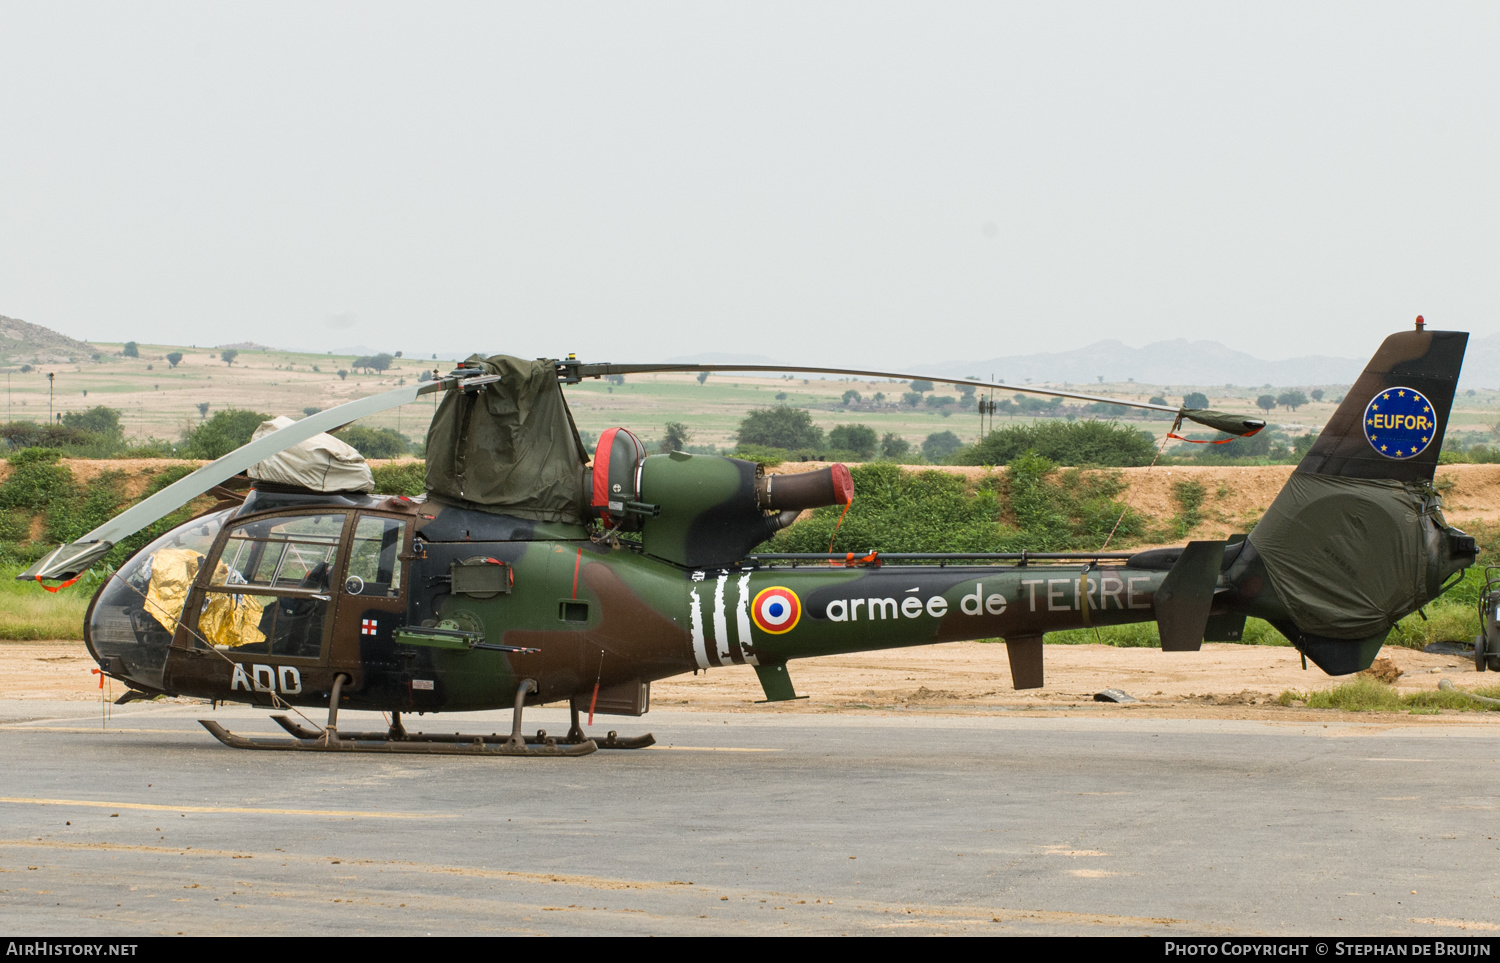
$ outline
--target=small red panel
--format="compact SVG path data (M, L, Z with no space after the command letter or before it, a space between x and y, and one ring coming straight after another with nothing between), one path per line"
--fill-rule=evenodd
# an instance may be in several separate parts
M841 463L834 463L830 468L830 478L836 503L844 506L851 502L854 494L854 488L851 473L847 466Z
M609 501L609 471L611 451L617 434L622 428L609 428L602 433L598 442L593 462L592 493L592 506L596 509L606 509Z

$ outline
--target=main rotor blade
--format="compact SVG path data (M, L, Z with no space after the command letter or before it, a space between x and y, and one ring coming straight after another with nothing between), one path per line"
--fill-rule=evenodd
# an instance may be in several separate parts
M242 446L173 483L70 544L59 547L19 575L16 580L53 579L75 577L108 552L112 546L172 512L231 477L280 452L328 430L339 428L357 419L405 404L429 393L462 384L454 379L445 378L398 388L327 409Z
M796 366L737 364L616 364L608 363L590 364L559 362L559 374L566 383L574 383L582 379L637 373L738 371L788 373L818 373L904 380L916 380L1037 394L1153 410L1176 415L1181 409L1177 407L1031 386L1017 386L999 382L870 370Z
M819 373L902 380L917 380L1036 394L1157 411L1188 419L1227 433L1243 436L1253 434L1266 426L1264 420L1228 415L1207 409L1193 409L1031 386L1019 386L998 382L856 369L771 365L737 364L620 364L606 363L584 364L571 358L557 363L559 378L565 383L576 383L583 379L638 373L737 371L784 373Z

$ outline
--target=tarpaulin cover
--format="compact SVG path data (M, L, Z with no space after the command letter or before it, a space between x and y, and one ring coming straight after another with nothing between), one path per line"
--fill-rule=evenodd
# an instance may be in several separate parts
M1438 548L1423 533L1438 533L1436 526L1415 524L1424 511L1436 512L1436 499L1420 486L1387 479L1366 479L1314 474L1296 471L1248 537L1264 561L1274 587L1297 626L1305 632L1341 639L1366 638L1388 630L1398 619L1426 602L1429 559Z
M502 355L484 359L475 354L465 364L482 366L485 374L501 376L501 380L473 393L448 391L431 422L427 438L426 489L436 497L467 507L534 520L583 524L585 507L583 477L587 454L575 428L552 363L545 361L527 361Z
M1260 419L1249 418L1245 416L1222 412L1212 409L1192 409L1184 408L1181 412L1182 416L1194 422L1223 432L1240 436L1252 434L1265 426L1265 422Z
M327 433L320 433L298 444L285 449L250 467L247 474L252 479L305 488L321 492L372 491L374 487L372 473L363 456L350 445ZM261 424L252 437L252 441L295 423L292 419L282 416Z

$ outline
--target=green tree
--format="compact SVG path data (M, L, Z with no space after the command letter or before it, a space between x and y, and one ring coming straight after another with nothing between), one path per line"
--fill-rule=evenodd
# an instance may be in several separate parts
M956 452L962 447L962 442L951 430L938 433L930 434L922 445L922 453L927 460L937 463L945 460Z
M350 365L355 368L381 373L390 368L394 356L388 353L380 353L375 355L355 358Z
M1268 413L1276 407L1276 397L1268 394L1263 394L1258 397L1256 401L1257 406Z
M1149 400L1150 404L1165 406L1168 404L1166 398L1158 395L1159 396L1152 396Z
M842 396L842 402L844 406L859 403L862 399L861 395L857 390L849 389L844 392Z
M862 424L838 425L828 432L828 446L833 450L851 452L862 461L874 459L879 447L879 438L874 429Z
M166 353L165 358L174 369L183 359L183 353L176 351Z
M315 406L304 407L303 411L304 415L309 417L320 412L322 409Z
M1193 392L1184 396L1183 401L1183 406L1187 408L1202 409L1210 407L1210 402L1206 395L1201 392Z
M663 454L684 451L691 439L692 434L685 424L672 422L665 425L664 435L658 450Z
M349 373L347 369L339 369L336 373L341 381L346 379Z
M212 417L185 433L180 446L182 454L189 458L216 459L249 442L254 432L262 422L272 419L270 415L249 410L229 408L218 412Z
M893 433L886 433L881 440L881 454L884 458L895 461L907 457L911 449L911 442Z
M410 446L406 438L394 429L386 428L373 429L355 425L340 430L336 436L357 450L368 459L384 459L397 458L408 454Z
M960 451L954 458L955 463L970 465L1006 465L1030 452L1062 465L1079 466L1131 467L1149 464L1155 454L1154 438L1149 434L1112 423L1089 420L1073 422L1051 421L1014 425L992 432L979 442Z
M139 352L137 343L133 341L129 341L124 344L121 353L123 357L134 358L139 358Z
M701 385L705 383L711 373L707 371L702 371L697 376L697 382Z
M1308 397L1300 390L1293 389L1282 393L1276 398L1276 404L1286 408L1291 411L1295 411L1299 407L1308 403Z
M108 437L119 437L122 433L120 422L121 411L103 406L96 406L83 412L68 412L63 415L62 424L66 427L81 430Z
M1058 416L1063 398L1055 397L1045 400L1023 394L1015 394L1014 399L1015 409L1024 414L1047 416ZM999 410L1005 411L1003 403Z
M210 402L200 402L196 406L200 413L200 421L206 420L208 411L210 407Z
M921 404L922 400L922 393L915 391L909 391L902 394L902 404L914 408Z
M910 384L911 390L920 393L926 392L934 390L934 382L923 380L913 380Z
M773 408L752 410L740 423L737 438L737 445L751 445L792 450L811 448L821 448L823 444L823 432L813 424L810 414L805 410L785 405L780 405Z
M236 357L239 353L237 349L225 349L220 353L220 357L228 366L232 366Z
M1323 400L1325 392L1321 389L1315 389L1310 392L1313 401L1320 402Z

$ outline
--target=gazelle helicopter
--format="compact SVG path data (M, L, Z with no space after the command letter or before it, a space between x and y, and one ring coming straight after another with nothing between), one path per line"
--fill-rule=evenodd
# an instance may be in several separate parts
M558 756L651 745L652 736L589 738L579 713L644 714L653 680L719 666L752 665L769 702L797 698L786 666L796 658L961 640L1003 637L1017 689L1042 686L1043 637L1048 631L1156 620L1165 650L1196 650L1204 640L1236 641L1248 615L1266 619L1317 665L1336 676L1368 667L1393 624L1445 590L1478 555L1474 539L1445 523L1432 482L1468 334L1416 328L1387 337L1271 507L1248 535L1142 552L823 556L751 553L808 507L847 504L853 495L850 471L837 463L806 474L767 476L750 460L680 453L650 455L628 430L606 430L591 461L572 422L561 386L618 374L687 370L800 371L911 378L886 372L734 365L609 364L474 356L447 376L344 404L274 430L187 476L30 567L19 579L73 579L118 542L213 488L221 504L143 548L103 583L87 611L84 640L104 673L131 686L125 699L166 693L271 706L325 708L328 722L320 731L277 716L292 738L248 738L202 722L222 742L238 748ZM318 448L320 434L431 392L444 393L427 438L426 497L372 495L368 471ZM406 731L400 714L514 708L510 735L425 735ZM522 734L523 707L565 701L572 707L571 731L560 737ZM1209 410L1168 409L1179 417L1240 436L1265 423ZM393 721L386 732L341 732L339 708L389 711ZM1161 409L1155 405L998 383L952 382ZM248 492L215 487L248 470Z

